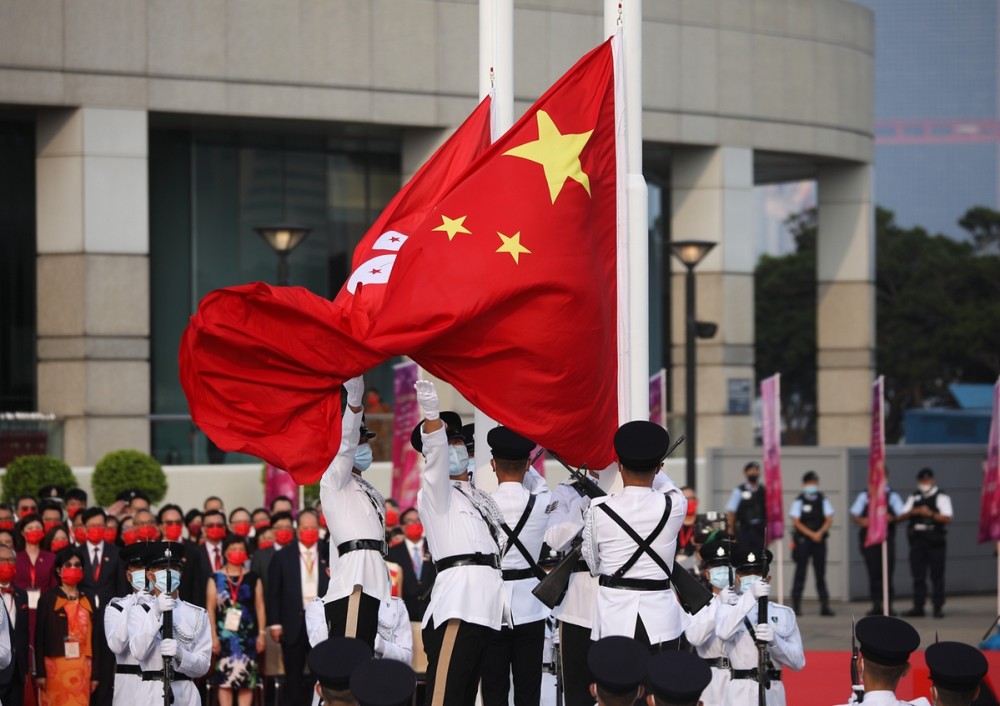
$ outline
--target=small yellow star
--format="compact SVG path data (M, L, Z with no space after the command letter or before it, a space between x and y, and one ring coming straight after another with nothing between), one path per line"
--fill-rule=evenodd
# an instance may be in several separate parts
M531 254L531 251L524 247L520 242L520 233L519 231L512 236L507 236L501 233L497 233L501 239L503 244L495 251L498 253L505 252L511 254L516 264L519 264L519 254L524 253Z
M463 226L466 215L456 219L452 219L446 216L442 215L442 224L432 229L434 231L439 231L447 233L450 242L457 233L470 234L472 233Z
M551 118L545 111L539 110L536 114L538 129L538 139L510 149L503 154L522 158L539 163L543 168L545 177L549 188L551 200L553 204L567 179L573 179L583 186L590 196L589 177L582 169L579 157L594 130L576 134L562 134Z

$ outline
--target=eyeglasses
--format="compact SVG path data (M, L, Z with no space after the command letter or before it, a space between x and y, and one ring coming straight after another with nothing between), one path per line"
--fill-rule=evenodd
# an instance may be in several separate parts
M162 524L165 526L183 526L183 520L165 520Z

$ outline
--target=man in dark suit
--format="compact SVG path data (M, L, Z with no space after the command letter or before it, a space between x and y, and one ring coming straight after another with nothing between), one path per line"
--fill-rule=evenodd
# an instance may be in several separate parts
M204 512L202 531L205 537L205 543L185 551L186 565L181 581L180 594L182 599L202 608L206 607L207 583L216 570L220 570L224 562L222 542L229 533L225 514L219 510L215 509Z
M8 667L0 671L0 701L7 706L22 706L26 676L28 669L29 632L27 592L12 585L12 580L15 569L16 556L13 550L5 545L0 545L0 596L7 615L13 653L11 662Z
M119 558L117 547L104 541L104 533L107 519L105 511L99 507L92 507L82 512L82 521L87 534L86 544L79 549L83 557L84 578L79 586L94 596L96 602L94 619L95 631L94 647L96 671L94 677L99 683L97 689L92 692L90 702L94 706L99 706L111 703L114 681L115 661L101 630L104 623L103 611L112 598L124 596L132 591L125 578L125 569ZM98 661L96 653L99 649L103 655Z
M402 571L402 584L401 597L404 601L411 621L418 623L422 621L436 573L428 548L423 536L423 528L416 509L411 507L401 515L401 524L405 537L404 541L389 548L386 560L400 566Z
M306 509L299 514L299 539L276 552L270 562L266 606L267 623L272 639L280 643L285 667L285 686L281 690L283 706L305 706L311 702L312 680L306 681L303 673L310 647L305 622L305 606L315 598L325 595L329 581L329 561L318 548L318 518L314 510Z

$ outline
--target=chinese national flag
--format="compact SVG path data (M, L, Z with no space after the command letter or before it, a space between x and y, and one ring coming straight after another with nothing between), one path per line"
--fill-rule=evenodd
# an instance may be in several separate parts
M195 421L222 448L252 453L290 471L300 483L317 479L339 446L340 383L391 357L405 354L448 383L485 413L573 463L603 468L613 460L612 438L618 423L617 208L619 192L615 81L616 37L586 55L534 104L512 128L468 167L415 222L397 230L402 241L388 256L389 273L374 262L376 243L355 255L356 272L333 303L298 288L272 288L258 283L215 292L204 299L181 344L181 375ZM422 185L413 178L413 199Z

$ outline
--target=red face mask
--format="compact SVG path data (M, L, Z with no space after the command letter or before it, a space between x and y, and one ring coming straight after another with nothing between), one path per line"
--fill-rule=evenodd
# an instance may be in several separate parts
M283 546L290 544L294 539L294 531L291 529L277 529L275 532L275 541Z
M698 502L696 498L688 498L687 510L686 515L689 517L693 516L697 514L697 508Z
M92 526L87 528L87 540L91 543L95 545L99 544L104 538L105 527Z
M16 572L16 567L14 563L2 563L0 566L0 583L9 584Z
M315 545L318 540L319 536L318 528L304 528L299 530L299 539L303 545L310 548Z
M66 567L62 569L61 577L62 582L70 586L76 586L83 578L83 567Z
M107 543L113 543L116 541L118 532L116 528L108 527L104 531L104 541Z
M167 540L175 542L181 538L182 528L180 525L166 525L164 529L164 535Z
M72 506L67 508L67 513L71 521L75 517L82 508L79 506Z
M258 549L266 549L271 547L275 544L273 540L260 540L258 543Z
M194 523L187 526L190 538L195 540L200 537L202 528L201 524Z
M418 542L423 536L423 527L421 522L414 522L403 527L404 535L412 542Z
M265 529L270 527L270 520L262 520L253 524L255 529L258 533Z
M61 523L57 521L45 521L43 523L44 531L47 532L53 528L61 525Z
M389 510L386 512L385 523L387 527L394 527L398 525L399 519L399 513L393 510Z
M44 530L40 529L30 529L23 532L24 538L27 543L36 545L40 543L44 537Z
M51 551L54 553L70 545L68 540L57 539L52 541L51 546ZM2 580L2 575L0 575L0 580ZM0 565L1 569L3 565Z
M158 529L153 525L145 525L136 528L136 534L138 539L144 541L152 541L157 539L158 535Z
M249 521L240 521L242 522L233 523L231 527L234 534L241 537L246 537L250 534L251 524Z
M226 537L227 531L224 526L212 526L205 528L206 537L213 542L219 542Z
M78 544L84 544L87 540L87 528L82 526L74 528L74 536Z
M15 524L13 518L8 520L0 520L0 530L7 530L9 531L14 529Z
M138 541L137 531L133 528L129 527L122 531L122 538L123 542L126 546L133 544Z
M247 552L243 550L230 550L226 555L229 562L234 565L240 566L246 562L248 558Z

